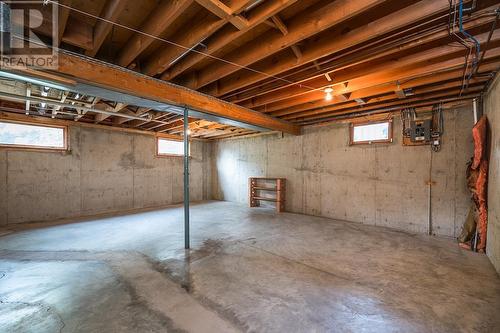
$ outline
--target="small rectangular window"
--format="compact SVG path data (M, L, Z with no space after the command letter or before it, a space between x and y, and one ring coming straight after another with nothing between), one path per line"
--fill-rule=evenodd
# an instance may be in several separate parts
M350 144L364 144L381 143L385 143L392 142L392 121L385 121L383 122L379 122L359 124L351 124L350 139Z
M0 146L9 147L13 147L35 149L50 149L63 150L67 148L66 135L67 128L65 127L44 125L10 122L6 122L0 121Z
M160 156L183 156L184 154L184 142L182 141L173 140L162 138L158 138L157 141L157 154Z

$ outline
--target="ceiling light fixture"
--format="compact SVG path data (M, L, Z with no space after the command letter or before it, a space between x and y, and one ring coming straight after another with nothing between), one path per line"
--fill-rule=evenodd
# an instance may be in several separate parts
M324 90L325 94L325 100L327 101L331 101L333 98L332 91L333 93L333 88L329 87Z

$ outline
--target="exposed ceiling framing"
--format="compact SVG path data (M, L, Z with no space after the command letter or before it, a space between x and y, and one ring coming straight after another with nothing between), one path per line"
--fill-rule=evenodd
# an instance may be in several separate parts
M500 0L463 1L463 26L457 21L459 0L264 0L182 0L168 1L98 0L90 2L81 0L66 0L60 2L72 8L60 7L60 33L57 43L62 48L127 68L132 71L120 71L115 67L97 65L82 58L63 55L59 73L88 82L176 105L188 105L193 108L270 129L297 134L299 127L346 117L400 110L407 107L428 107L437 103L451 103L480 96L488 82L500 66L500 32L497 28ZM137 127L155 131L179 133L182 121L178 116L104 99L93 105L117 114L82 114L78 119L122 127ZM256 132L205 120L193 119L192 130L199 137L216 138ZM155 80L148 81L148 76L186 87L217 98L213 99ZM125 119L118 114L144 116L150 120ZM332 100L324 100L326 88L333 88Z

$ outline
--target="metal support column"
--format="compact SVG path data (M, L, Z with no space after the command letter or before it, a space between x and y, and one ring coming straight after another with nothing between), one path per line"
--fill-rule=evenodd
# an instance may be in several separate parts
M184 173L184 214L185 236L185 249L190 249L190 224L189 219L190 215L189 206L189 148L189 123L188 118L189 112L187 108L184 111Z

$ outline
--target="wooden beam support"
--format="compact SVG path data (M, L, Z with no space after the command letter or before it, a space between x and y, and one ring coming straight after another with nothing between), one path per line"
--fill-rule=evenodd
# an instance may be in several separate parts
M460 98L459 93L461 89L456 89L425 95L425 94L406 101L402 101L396 98L392 101L375 105L368 107L365 106L331 112L326 112L297 119L298 123L317 121L334 116L348 115L352 113L361 112L377 111L378 110L386 112L388 108L396 108L415 107L434 104L455 98ZM461 97L473 98L480 95L483 88L483 85L478 87L474 87L468 90L467 94Z
M117 113L121 111L128 106L126 105L128 104L120 103L115 103L117 104L113 107L111 107L105 106L103 109L104 111L113 112ZM98 114L95 115L94 121L96 124L101 122L110 117L111 117L111 115L98 113ZM97 108L100 109L99 105L95 107Z
M339 114L333 114L319 119L298 121L297 124L304 126L320 124L324 124L337 121L346 121L350 122L357 121L359 122L361 116L365 119L377 119L379 115L385 114L386 116L390 114L398 113L403 109L410 107L421 108L429 108L437 103L441 103L444 105L448 105L451 103L455 103L459 101L473 101L471 100L480 96L480 91L478 92L474 92L461 96L446 96L436 99L423 100L418 102L396 105L384 108L376 108L372 110L366 110L362 109L358 110L354 113L350 112ZM352 117L348 115L352 113ZM340 116L344 118L336 118Z
M249 25L246 29L240 30L236 30L232 27L226 26L210 39L206 44L206 48L203 52L207 54L212 55L219 51L225 46L241 36L250 29L260 24L265 21L270 17L276 14L282 10L297 2L299 0L266 0L266 1L253 10L249 12L248 17ZM206 58L205 54L191 53L183 58L162 75L162 80L171 80L197 64Z
M216 18L207 18L203 21L195 22L191 28L177 33L173 38L173 42L177 44L182 45L189 49L196 47L200 43L225 25L226 21ZM151 56L146 64L145 64L143 72L147 75L154 76L162 73L173 65L181 57L188 52L185 48L178 47L174 45L169 45L171 46L161 48Z
M107 21L98 20L94 28L93 35L93 45L91 50L88 50L84 53L88 56L94 57L97 54L103 43L113 27L111 23L105 22ZM101 12L101 17L107 20L112 22L116 22L124 9L127 2L127 0L108 0L102 13Z
M154 36L158 36L168 28L193 2L193 0L171 0L169 1L162 1L145 20L139 30ZM150 37L140 34L135 34L122 49L117 59L117 64L123 67L129 66L137 56L150 46L154 39Z
M242 66L248 66L287 47L289 47L317 33L349 19L361 13L385 2L384 0L337 0L318 10L309 12L304 15L300 15L295 19L289 22L288 27L289 33L285 36L279 36L270 34L242 46L224 57L226 61L236 63ZM201 71L199 77L197 86L195 86L187 82L187 86L191 88L198 89L239 70L241 68L228 63L217 63L217 65L211 66Z
M404 28L416 22L420 22L436 16L439 13L448 13L449 9L449 4L448 0L421 0L414 4L383 17L371 23L352 30L346 33L341 33L342 29L339 29L338 35L332 37L331 33L320 34L320 37L311 44L304 48L303 56L299 61L292 55L285 55L280 58L278 63L271 57L260 62L254 68L260 71L268 74L277 76L292 69L309 63L313 63L323 57L340 52L350 47L361 44L373 39ZM216 92L215 88L211 85L207 86L205 91L209 94L215 96L223 96L263 80L267 80L269 78L258 73L245 71L220 79L222 75L218 74L219 84L219 90ZM449 31L445 27L439 37L445 36L449 36ZM203 81L203 74L200 72L200 85ZM491 20L491 18L487 18L483 20ZM283 85L282 81L277 83Z
M364 99L362 98L356 98L355 100L358 105L365 105L368 101L365 97Z
M288 29L285 24L279 17L278 15L275 15L270 18L278 30L285 36L288 34Z
M67 25L63 36L62 37L63 42L76 47L81 48L85 50L91 50L93 47L93 29L91 25L85 22L78 17L71 17L71 24Z
M451 95L457 93L459 95L462 81L457 80L444 84L433 86L421 87L415 90L415 95L404 100L400 100L395 94L391 94L380 97L373 98L367 103L361 106L363 110L374 107L385 107L418 101L422 99L422 96L427 95L437 96L441 97L447 94ZM292 120L312 116L316 116L321 114L349 110L355 110L360 107L357 103L344 103L342 104L334 105L321 108L287 115L283 119ZM487 81L487 77L474 81L471 85L470 89L474 90L483 85Z
M66 28L70 13L70 9L66 7L60 6L58 8L58 37L56 41L55 42L55 47L59 47L63 37ZM60 0L59 3L67 6L71 6L72 2L72 0Z
M261 112L268 112L275 116L283 117L287 115L305 111L327 107L341 102L334 99L333 103L324 100L324 94L318 94L313 99L305 98L294 105L273 106L271 110L260 109ZM401 88L405 89L407 88L418 89L417 87L429 85L434 85L441 82L446 82L452 80L462 80L463 76L463 69L460 68L444 72L433 73L413 79L401 84ZM351 100L355 101L359 104L366 104L375 96L391 94L394 90L396 85L393 81L385 84L366 88L351 92ZM482 65L479 74L486 74L487 72L496 70L500 65L500 61ZM357 104L351 103L354 107ZM346 104L341 104L345 106Z
M298 45L292 45L291 48L298 61L303 57L302 52Z
M176 128L180 128L183 126L184 122L182 118L172 122L171 124L165 125L158 128L157 129L158 132L167 132ZM189 118L188 123L190 124L195 122L198 121L197 119Z
M148 108L140 107L136 112L132 112L131 115L137 116L141 116L150 111L152 109ZM128 122L132 120L132 119L125 118L121 117L116 117L115 122L115 123L120 124L120 125ZM149 120L145 118L145 121Z
M248 21L244 18L239 15L235 14L231 8L227 7L225 4L218 0L196 0L197 3L204 7L215 15L224 20L234 25L237 29L242 30L246 28L250 25Z
M374 55L367 52L359 52L352 58L335 56L329 60L324 62L324 66L331 79L333 71L337 71L359 65L366 62L368 66L372 66L371 63L377 59L394 57L398 54L409 54L423 51L435 47L437 43L449 43L449 33L448 28L444 27L441 31L427 34L424 36L420 36L414 41L410 41L404 44L387 49L380 53ZM292 85L275 80L270 82L260 84L254 83L243 91L235 93L223 99L231 102L236 103L288 87ZM296 74L287 76L288 80L301 84L307 85L310 80L322 77L326 78L325 85L332 81L325 75L325 71L313 66L314 62L310 66L305 65ZM464 28L468 31L479 33L489 31L495 18L490 15L480 15L483 13L479 12L477 14L480 18L468 22L464 24ZM224 82L217 83L224 85Z
M452 60L445 64L441 63L442 69L439 64L423 68L424 72L418 73L414 71L415 75L409 75L407 81L400 85L405 88L412 88L423 85L434 84L444 81L451 80L463 77L463 58L454 63ZM304 95L301 97L278 103L274 105L267 106L268 110L273 116L282 117L288 114L309 110L322 107L328 107L333 103L324 102L324 94L318 93L317 94L311 93L311 96ZM386 94L392 94L396 88L396 82L398 78L404 78L404 73L401 76L375 82L371 84L360 86L358 82L350 88L352 93L351 99L362 98ZM491 58L492 64L489 58L485 58L485 62L480 68L480 73L484 73L498 69L500 62L500 54L499 50L495 50L496 54ZM334 95L340 92L333 91ZM265 107L259 109L263 111Z
M255 2L255 0L229 0L228 2L228 6L234 14L239 14L247 8L253 2Z
M453 66L458 66L463 64L464 49L461 49L454 46L443 46L428 50L398 59L398 61L389 60L382 58L369 66L365 64L359 64L358 66L341 70L335 73L334 95L342 94L373 85L394 81L402 80L409 76L422 75L427 71L434 71L447 68L444 64L449 60L453 59ZM304 89L303 86L314 88L320 90L332 85L322 76L304 82L300 85L291 86L247 100L239 104L245 107L252 108L311 93L310 89ZM496 30L493 34L493 38L487 47L500 47L500 30ZM486 42L488 38L488 33L477 35L477 39L482 43L481 47L486 47ZM345 87L343 82L349 82L349 86Z
M89 103L88 107L90 108L94 108L101 100L101 98L99 97L92 97L92 101ZM75 117L74 121L78 121L88 112L86 111L82 111L77 109L78 113L78 116Z
M79 82L83 82L143 98L177 106L185 107L212 115L272 130L280 131L296 135L300 135L300 127L254 111L172 84L153 79L131 71L121 69L102 62L91 61L75 55L60 52L59 57L59 66L56 72ZM32 68L23 70L29 75L36 75L45 76L45 72Z

